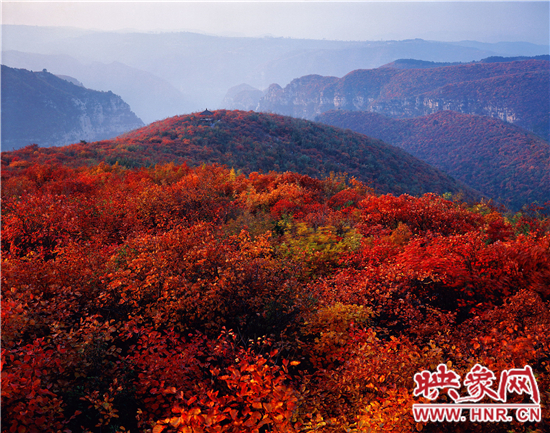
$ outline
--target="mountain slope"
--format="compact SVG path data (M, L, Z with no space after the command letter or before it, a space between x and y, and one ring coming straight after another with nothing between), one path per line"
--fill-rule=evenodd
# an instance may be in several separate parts
M35 143L45 146L62 145L81 140L98 140L112 137L129 130L143 126L143 122L131 111L129 106L118 96L110 92L99 92L81 87L47 72L34 72L21 69L15 69L2 65L2 149L12 149Z
M81 87L46 71L36 72L12 68L2 65L2 149L12 149L35 143L45 146L63 145L81 140L91 141L113 137L129 130L143 126L143 122L131 111L129 106L118 96L110 92L100 92Z
M421 116L443 110L451 110L467 114L476 114L499 118L528 129L547 139L548 135L548 114L550 110L550 62L543 60L528 60L519 62L474 63L424 69L398 69L385 67L376 69L356 70L333 82L324 82L318 78L304 77L296 79L278 93L268 93L261 99L258 107L259 111L271 111L311 119L324 112L333 109L353 111L371 111L398 118Z
M96 143L78 144L55 149L25 149L3 155L3 163L7 166L13 163L18 166L21 159L29 163L57 160L75 166L104 161L113 164L117 163L129 167L144 166L170 162L181 163L186 162L195 166L207 163L218 163L249 173L255 171L294 171L314 177L328 176L332 172L345 172L370 185L380 193L406 193L418 195L428 192L443 193L447 192L456 193L463 192L466 199L478 198L479 194L442 172L415 158L398 148L353 132L294 118L250 112L220 110L206 116L198 113L170 118L120 136L115 139Z
M316 119L321 122L344 128L348 128L395 145L432 165L441 169L479 191L516 209L533 202L543 203L550 200L550 152L548 143L536 136L520 128L497 119L446 111L412 119L393 119L376 113L362 112L347 112L334 110L321 115Z
M2 63L11 67L32 70L41 70L45 69L57 75L68 75L77 79L87 88L102 91L111 91L120 96L128 103L139 118L148 123L168 117L172 115L184 113L190 111L190 104L186 97L175 87L163 79L152 73L128 66L118 61L106 63L102 62L81 62L72 57L65 55L48 55L15 51L3 51L2 56Z

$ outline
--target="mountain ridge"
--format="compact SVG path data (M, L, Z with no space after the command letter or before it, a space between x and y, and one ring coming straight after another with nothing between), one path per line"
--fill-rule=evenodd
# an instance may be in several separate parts
M57 75L67 75L76 79L89 89L101 91L111 91L120 96L131 106L133 111L146 123L162 119L174 114L184 112L190 108L186 96L165 80L151 73L131 67L119 61L114 61L109 63L97 62L82 62L68 55L47 55L15 51L3 51L2 63L10 67L39 71L45 69Z
M2 113L2 146L4 150L17 148L33 143L38 143L44 146L62 145L81 140L92 141L112 137L132 129L143 126L143 122L132 112L128 104L112 92L102 92L91 90L54 75L45 70L38 72L12 68L1 65L2 93L1 99Z
M18 26L4 26L3 31L3 49L37 53L48 55L55 53L68 55L85 64L96 62L107 64L116 61L156 76L168 82L185 96L185 110L180 109L164 114L161 109L155 119L202 109L206 106L219 109L227 90L241 83L246 83L258 89L266 89L272 82L284 86L297 77L313 74L341 77L352 70L378 67L403 57L420 58L427 61L468 62L492 56L527 55L548 54L549 46L530 44L479 44L473 47L471 42L459 42L455 43L421 40L385 41L339 41L280 38L268 38L224 37L187 32L155 33L150 34L131 32L99 32L51 29L47 28ZM43 66L37 65L37 69L47 68L53 70L53 65ZM137 103L126 98L133 107L137 107ZM12 63L12 67L26 67ZM72 74L83 83L83 78ZM64 70L55 73L68 74Z
M74 166L96 164L102 161L127 167L144 167L162 163L187 163L192 166L215 163L248 173L256 171L294 172L320 178L343 172L372 186L378 192L387 193L419 195L427 192L461 194L465 199L473 200L481 198L479 193L398 148L360 134L309 121L271 114L237 111L218 110L207 116L197 113L169 118L124 134L114 139L91 143L78 143L59 148L27 149L3 154L3 163L7 168L14 163L17 167L22 159L27 164L55 161Z
M296 79L276 93L267 93L258 104L257 111L266 111L312 119L326 111L337 109L352 111L371 111L397 118L417 117L443 110L451 110L467 114L475 114L496 117L518 125L548 139L548 114L550 107L548 95L550 91L550 62L543 60L528 60L526 61L487 63L473 63L424 69L405 69L383 68L354 70L343 77L327 84L318 78L302 77Z

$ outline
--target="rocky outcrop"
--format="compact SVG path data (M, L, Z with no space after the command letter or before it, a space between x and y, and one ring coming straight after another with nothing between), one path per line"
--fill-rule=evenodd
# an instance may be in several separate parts
M339 79L334 77L307 76L296 79L283 89L277 85L272 85L265 96L259 101L258 111L273 112L312 120L322 113L330 110L369 111L396 118L406 118L426 115L445 110L452 110L460 113L482 115L500 119L530 130L547 139L550 83L550 62L543 60L528 60L524 61L491 63L474 63L431 68L413 69L382 68L354 71Z
M132 112L128 104L111 92L101 92L87 89L45 71L39 72L10 68L2 65L2 95L1 99L2 115L2 150L16 149L31 144L38 144L43 147L64 145L80 141L96 141L114 137L128 131L143 126L143 122Z

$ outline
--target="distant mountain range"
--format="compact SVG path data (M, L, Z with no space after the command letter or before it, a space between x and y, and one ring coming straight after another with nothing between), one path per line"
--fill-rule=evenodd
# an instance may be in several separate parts
M118 96L110 92L102 92L91 90L73 82L73 78L63 79L46 71L38 72L12 68L1 65L1 98L2 150L14 149L36 143L42 146L59 146L80 141L93 141L113 137L127 131L144 126L143 122L131 111L129 106Z
M341 78L313 75L297 78L284 88L276 84L271 85L259 102L257 109L261 111L274 112L308 119L312 119L324 112L335 109L375 112L397 118L407 118L425 115L444 110L450 110L466 114L484 115L501 119L532 131L547 140L550 105L550 62L546 60L527 60L510 62L480 62L441 67L402 69L390 67L356 70Z
M455 66L465 64L462 62L438 62L410 59L399 59L381 67L389 67L399 69L419 69L440 67L449 66ZM480 60L479 63L493 63L506 62L530 60L550 60L550 55L540 55L531 57L523 56L512 57L494 56Z
M536 202L542 204L550 200L550 146L546 141L518 127L502 121L482 116L467 115L449 111L442 111L425 116L408 119L394 119L375 113L356 111L332 110L317 117L318 121L343 128L348 128L397 146L433 166L437 167L486 195L495 199L513 209L518 210L524 205Z
M312 74L341 77L353 70L375 68L402 58L412 58L435 62L470 62L493 56L532 56L549 54L549 47L525 43L501 43L491 44L466 41L449 43L417 39L398 41L347 41L303 40L284 38L246 38L211 36L185 32L159 33L105 32L65 28L4 25L2 35L3 63L11 67L39 70L46 68L53 73L72 76L88 87L100 90L110 90L122 96L145 122L162 119L173 115L210 108L222 108L222 101L228 90L243 83L264 91L273 82L285 87L294 78Z
M441 171L423 162L398 148L360 134L313 122L284 116L251 112L218 110L212 113L178 116L154 123L110 140L93 143L78 143L58 148L26 148L2 154L2 162L5 167L18 166L35 162L56 161L73 166L80 166L103 161L127 167L150 166L159 163L173 162L177 164L185 162L193 166L199 166L205 163L217 163L248 173L256 171L292 171L318 178L344 172L366 183L381 193L386 193L419 195L428 192L461 194L466 199L479 199L480 194Z

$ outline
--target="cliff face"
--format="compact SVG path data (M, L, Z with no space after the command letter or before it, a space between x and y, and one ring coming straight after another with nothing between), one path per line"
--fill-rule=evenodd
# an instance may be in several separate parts
M331 77L307 76L294 80L283 89L273 84L267 94L259 101L258 111L269 111L308 119L312 119L324 112L335 109L374 112L397 118L406 118L427 115L444 110L452 110L460 113L482 115L501 119L535 132L547 139L550 83L550 62L543 60L529 60L513 62L489 63L476 63L424 69L407 69L383 68L354 71L339 79Z
M142 121L131 111L129 106L118 96L110 92L99 92L79 86L45 71L39 72L10 68L2 65L2 96L1 100L2 112L2 150L16 149L34 143L44 146L59 146L80 141L96 141L113 137L144 125Z

